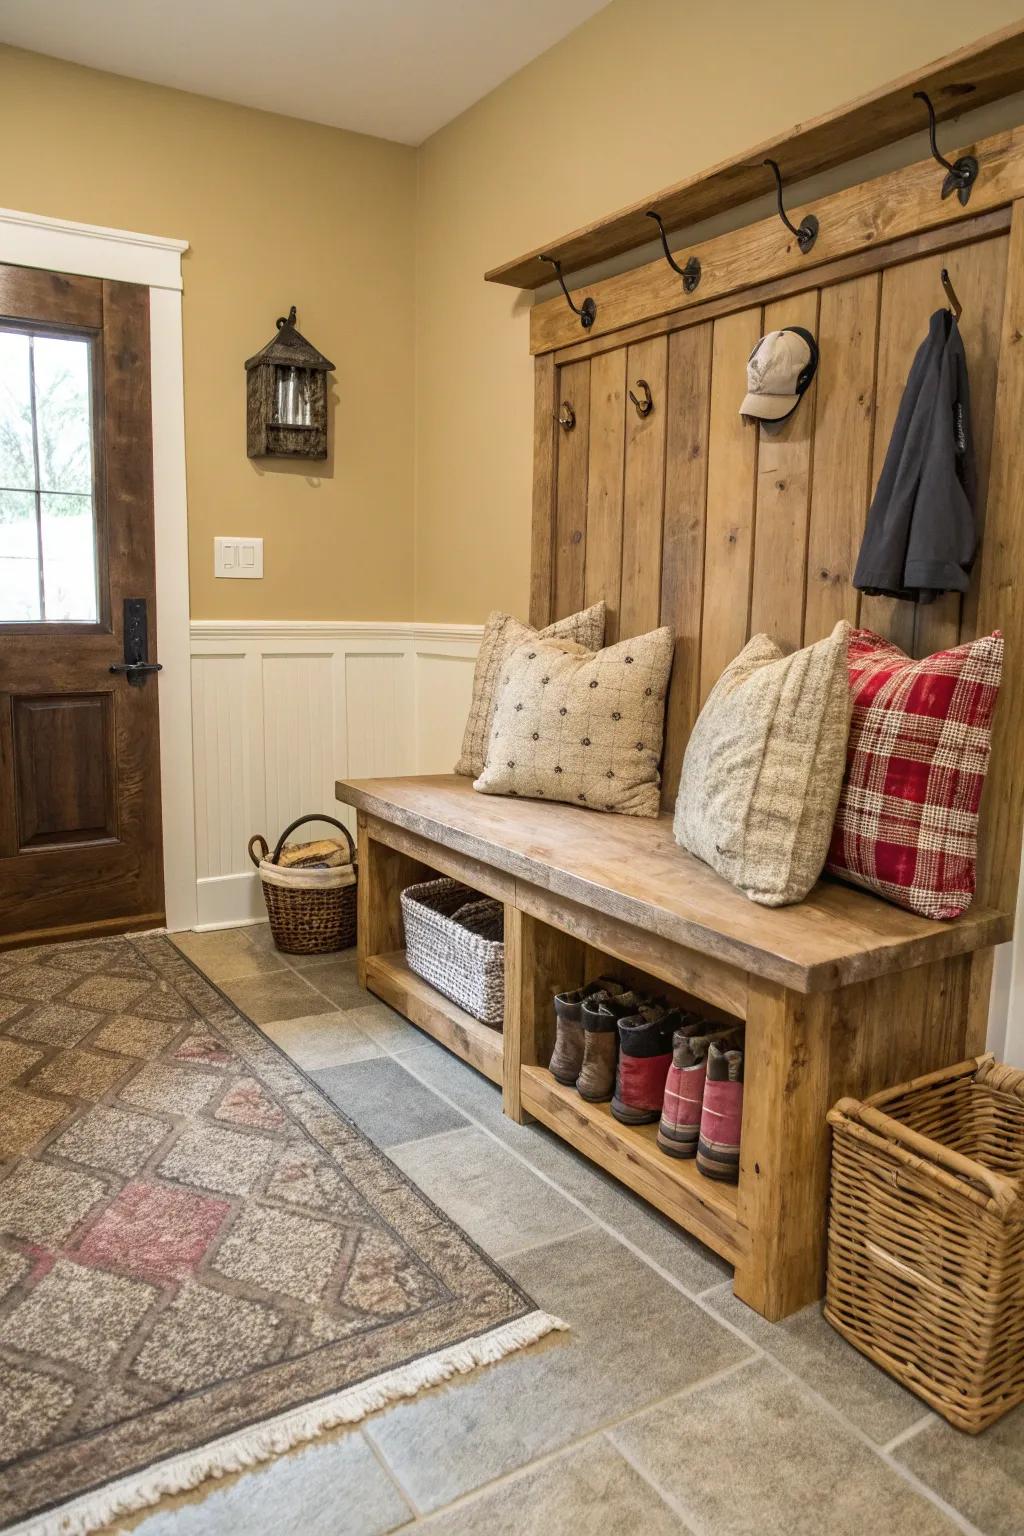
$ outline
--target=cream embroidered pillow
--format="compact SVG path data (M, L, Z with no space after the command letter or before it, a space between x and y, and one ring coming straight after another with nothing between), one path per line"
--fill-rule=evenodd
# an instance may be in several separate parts
M673 655L673 631L666 627L593 653L570 642L539 638L522 646L509 658L501 678L485 766L473 787L484 793L547 799L632 815L657 816L660 802L659 770L666 696Z
M500 611L491 612L486 622L474 673L472 699L459 761L454 770L456 774L476 778L482 770L494 716L496 696L506 661L518 647L536 638L559 638L580 644L590 651L598 651L604 642L606 606L603 600L586 609L566 617L539 631Z
M716 683L690 735L684 759L674 818L675 839L757 903L776 906L803 900L818 878L826 859L844 771L851 708L847 666L848 623L841 622L829 638L786 656L766 634L753 637Z

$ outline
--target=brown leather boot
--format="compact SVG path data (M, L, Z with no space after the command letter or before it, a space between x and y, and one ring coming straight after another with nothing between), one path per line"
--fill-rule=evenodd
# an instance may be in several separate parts
M618 1019L638 1012L648 1000L633 992L621 992L614 996L592 997L584 1000L581 1009L584 1043L583 1061L576 1085L581 1097L590 1102L604 1102L611 1099L614 1091L618 1043Z
M583 1064L584 1052L584 1035L581 1018L582 1006L585 1000L595 998L602 999L623 992L623 986L612 978L601 977L582 988L555 995L554 1003L556 1024L555 1044L548 1068L558 1082L567 1086L575 1085Z

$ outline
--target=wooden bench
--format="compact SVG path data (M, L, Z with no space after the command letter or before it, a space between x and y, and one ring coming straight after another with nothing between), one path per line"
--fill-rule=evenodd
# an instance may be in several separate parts
M860 1095L983 1050L993 946L1011 935L1010 915L978 907L953 923L931 923L836 882L822 881L803 905L760 909L674 843L668 814L651 821L478 795L467 779L445 776L338 782L337 797L359 811L359 967L364 985L502 1087L505 1111L520 1122L532 1115L735 1265L735 1293L766 1317L777 1320L818 1296L822 1291L829 1150L826 1110L844 1094ZM693 1162L670 1160L655 1146L655 1128L619 1125L606 1105L589 1105L546 1071L554 1033L553 994L609 969L669 991L712 1013L746 1020L745 1098L739 1186L705 1180ZM505 904L506 1007L503 1033L480 1024L411 973L403 956L400 890L431 873L450 875Z

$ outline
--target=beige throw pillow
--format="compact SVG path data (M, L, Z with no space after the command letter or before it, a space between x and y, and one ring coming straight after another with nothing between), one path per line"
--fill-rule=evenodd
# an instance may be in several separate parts
M559 620L539 631L500 611L493 611L487 619L475 667L472 697L460 758L454 770L456 774L475 778L481 773L493 721L497 690L505 662L518 647L532 639L553 637L572 641L592 651L598 651L604 642L606 606L603 600L588 608Z
M473 786L481 792L552 800L631 815L657 816L660 802L659 760L661 753L666 695L673 654L673 631L667 626L592 654L580 646L564 641L538 639L521 647L510 657L502 675L485 767Z
M841 622L829 638L786 656L767 635L755 635L717 681L692 731L685 754L675 812L674 829L676 840L759 904L776 906L803 900L819 877L826 858L843 776L850 718L850 693L847 669L848 623Z

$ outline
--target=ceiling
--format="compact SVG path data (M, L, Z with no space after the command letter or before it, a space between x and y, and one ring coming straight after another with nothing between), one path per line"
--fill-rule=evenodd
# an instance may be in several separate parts
M411 0L231 0L6 0L0 4L0 41L138 79L416 145L605 6L605 0Z

